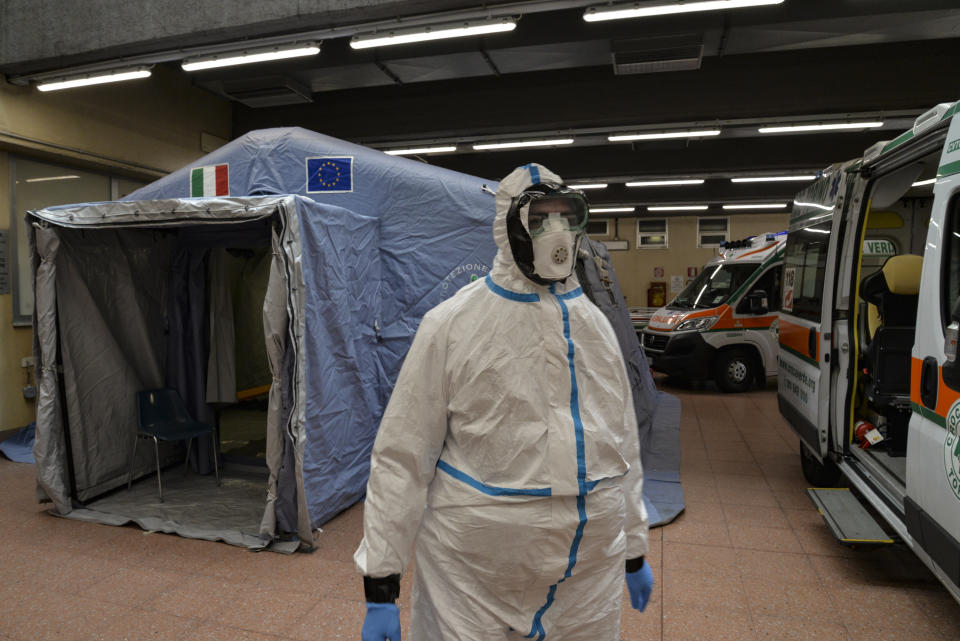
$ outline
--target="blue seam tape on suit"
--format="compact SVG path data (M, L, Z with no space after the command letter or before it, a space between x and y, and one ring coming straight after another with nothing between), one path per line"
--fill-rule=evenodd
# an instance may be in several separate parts
M542 624L542 617L553 602L558 584L572 575L572 570L576 563L578 551L587 519L585 508L585 495L597 482L587 483L586 478L585 450L583 426L579 406L579 396L574 361L574 345L571 338L569 312L564 300L580 294L580 288L561 295L555 294L555 284L549 287L561 307L564 337L568 345L568 358L571 382L570 408L574 424L576 438L578 490L577 503L579 522L570 550L568 565L563 577L555 584L550 586L546 602L535 615L530 632L525 638L537 637L537 641L543 641L546 632Z
M531 181L533 185L540 184L541 181L539 169L535 164L529 164L524 166L530 173L531 177Z
M485 484L479 481L444 461L438 459L437 468L443 471L454 478L486 494L494 496L528 495L537 496L551 496L552 491L551 488L536 488L528 489L506 488Z
M515 301L522 302L537 302L541 299L537 293L518 293L504 288L496 284L492 279L490 275L486 275L485 281L489 289L494 293L504 298Z

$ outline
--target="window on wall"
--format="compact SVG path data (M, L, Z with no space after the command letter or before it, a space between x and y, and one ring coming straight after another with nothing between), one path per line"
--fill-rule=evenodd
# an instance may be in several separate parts
M587 222L586 231L587 234L593 236L609 236L609 220L591 220Z
M720 243L728 240L728 219L724 217L716 218L698 218L698 247L719 247Z
M10 157L11 183L11 251L10 262L12 267L13 325L30 325L34 307L34 296L27 229L25 225L26 211L58 205L109 200L121 197L146 183L127 179L117 178L65 166L20 158Z
M643 219L637 221L637 241L636 245L639 249L662 248L668 248L668 223L667 219Z

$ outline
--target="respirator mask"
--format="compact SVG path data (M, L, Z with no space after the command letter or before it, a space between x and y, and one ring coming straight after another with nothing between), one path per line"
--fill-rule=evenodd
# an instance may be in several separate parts
M588 206L583 193L561 185L539 184L531 187L512 200L507 217L508 235L516 263L525 276L538 283L543 284L564 280L572 274L575 267L578 244L588 219Z

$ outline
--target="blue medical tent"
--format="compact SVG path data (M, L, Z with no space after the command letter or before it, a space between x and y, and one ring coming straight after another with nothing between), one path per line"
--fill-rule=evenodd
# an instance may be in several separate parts
M185 533L260 547L286 531L309 543L316 528L362 497L369 470L369 454L383 409L422 314L489 269L496 251L491 232L495 183L362 147L296 127L255 131L118 201L58 207L30 212L36 283L36 330L40 383L36 447L40 488L61 513L96 520L86 502L127 484L137 418L134 400L137 390L165 387L177 388L195 418L211 421L210 406L236 400L232 370L230 294L220 268L237 252L262 251L265 277L263 327L272 383L268 396L266 456L269 475L258 533L237 535ZM133 463L134 477L150 477L155 454L142 447ZM149 528L178 532L175 516L130 518ZM200 442L197 465L203 472L212 458ZM176 461L177 450L164 451L165 461Z

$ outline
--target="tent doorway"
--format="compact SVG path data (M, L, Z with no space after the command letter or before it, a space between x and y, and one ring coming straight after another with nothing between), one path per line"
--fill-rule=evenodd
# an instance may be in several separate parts
M299 544L272 521L263 525L271 478L266 462L270 415L267 401L284 352L274 350L271 363L265 339L265 298L287 299L274 251L285 210L275 202L261 207L229 203L224 211L205 209L199 217L157 212L151 220L133 206L99 204L98 224L87 226L36 225L38 309L52 311L53 326L43 326L42 311L37 313L40 351L48 363L52 355L61 371L56 412L45 420L62 431L64 466L44 466L44 472L65 480L66 497L58 496L58 512L71 518L114 524L133 522L146 529L226 542L252 548L273 547L292 552ZM176 389L193 420L220 426L219 442L228 454L219 487L212 473L216 451L210 439L195 439L189 451L185 441L160 442L158 447L133 448L138 426L136 392L158 388ZM273 326L286 324L286 308L273 304ZM277 460L283 455L283 435L271 446ZM248 465L229 464L231 451ZM162 502L158 490L158 465L163 486ZM111 207L117 207L117 218L110 220ZM71 509L60 509L65 497ZM238 389L246 401L238 403Z

